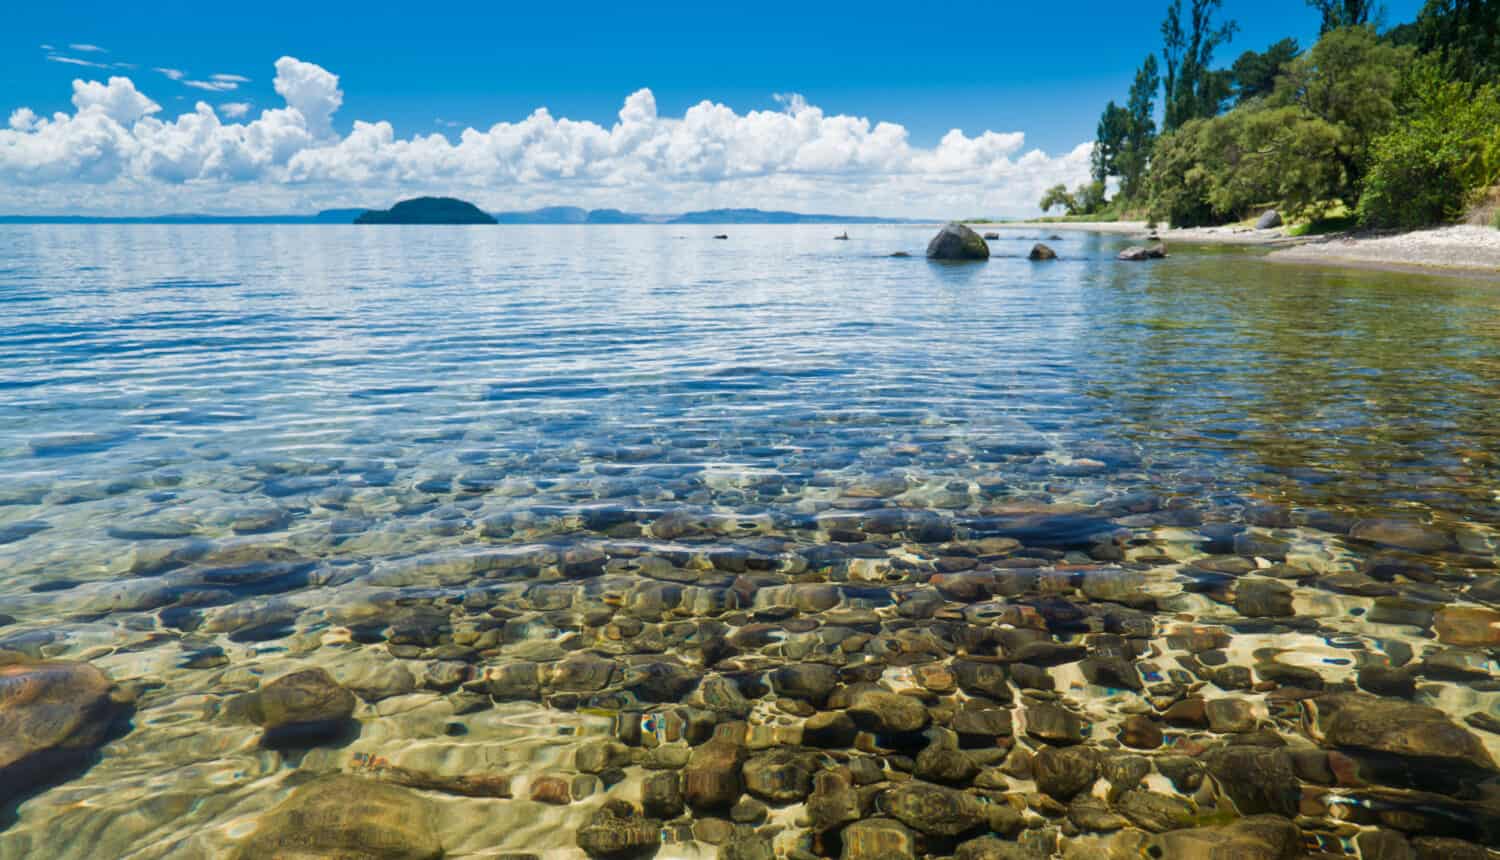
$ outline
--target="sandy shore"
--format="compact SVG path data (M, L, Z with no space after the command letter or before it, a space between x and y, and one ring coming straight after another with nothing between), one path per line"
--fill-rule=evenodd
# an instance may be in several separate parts
M1276 262L1344 266L1400 271L1429 272L1500 278L1500 230L1480 226L1459 225L1395 234L1342 234L1306 237L1288 237L1282 228L1261 231L1241 226L1163 230L1158 233L1169 247L1174 243L1228 244L1258 246L1273 249L1267 258ZM974 225L975 229L992 230L1019 229L1048 232L1091 232L1146 237L1149 232L1144 221L1081 223L1014 222L1001 224Z

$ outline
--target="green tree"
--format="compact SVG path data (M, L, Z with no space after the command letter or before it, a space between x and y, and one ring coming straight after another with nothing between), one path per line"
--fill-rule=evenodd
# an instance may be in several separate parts
M1064 184L1059 184L1047 189L1038 205L1040 209L1045 213L1058 206L1062 207L1071 214L1077 206L1073 196Z
M1096 138L1091 155L1091 175L1094 180L1102 182L1111 176L1118 175L1118 163L1121 151L1126 147L1130 132L1130 115L1127 110L1118 106L1111 100L1106 106L1096 130Z
M1474 83L1500 79L1500 0L1428 0L1415 24L1417 46L1421 52L1436 54L1441 58L1449 75L1454 79Z
M1374 227L1414 227L1457 219L1481 192L1500 182L1500 86L1450 80L1440 58L1433 54L1412 65L1404 79L1399 107L1404 120L1373 142L1370 165L1358 211L1362 225Z
M1117 173L1121 178L1121 195L1127 200L1135 200L1141 194L1149 165L1150 154L1156 140L1155 97L1161 83L1155 55L1148 55L1134 77L1127 101L1127 133L1124 148L1117 158Z
M1164 130L1171 131L1190 119L1215 116L1231 93L1231 72L1212 70L1213 55L1217 49L1231 41L1239 26L1233 21L1215 22L1223 0L1190 0L1188 23L1184 26L1182 0L1170 0L1166 18L1161 27L1163 41L1165 112Z
M1236 107L1253 99L1270 95L1274 90L1277 79L1300 54L1300 47L1295 39L1287 38L1273 44L1264 52L1247 51L1238 58L1231 68L1234 84Z
M1307 5L1317 10L1322 15L1320 35L1336 29L1355 26L1361 26L1371 23L1371 18L1376 9L1376 3L1371 0L1306 0Z

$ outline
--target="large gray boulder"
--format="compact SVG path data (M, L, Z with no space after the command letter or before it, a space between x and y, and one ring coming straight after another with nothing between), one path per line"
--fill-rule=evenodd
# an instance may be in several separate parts
M1276 210L1272 209L1264 212L1257 220L1256 225L1256 229L1265 230L1276 228L1282 226L1283 222L1282 215Z
M954 261L987 260L990 256L989 247L982 237L964 225L955 222L945 225L929 243L925 254L929 259Z

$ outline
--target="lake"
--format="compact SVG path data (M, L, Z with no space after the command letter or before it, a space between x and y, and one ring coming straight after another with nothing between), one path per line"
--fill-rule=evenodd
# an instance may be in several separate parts
M0 572L0 770L7 784L0 857L483 856L833 857L999 855L990 832L1033 853L1137 851L1176 857L1193 845L1283 845L1370 857L1380 844L1500 844L1500 576L1500 292L1489 282L1275 265L1241 248L1176 248L1164 262L1117 263L1122 237L1005 230L988 264L944 265L921 258L932 226L819 226L662 226L602 227L0 226ZM1024 259L1038 239L1058 250L1054 264Z

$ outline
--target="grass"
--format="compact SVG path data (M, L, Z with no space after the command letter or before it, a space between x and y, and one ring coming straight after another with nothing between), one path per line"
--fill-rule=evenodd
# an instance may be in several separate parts
M1297 237L1324 235L1349 231L1356 227L1358 223L1358 216L1351 214L1328 216L1292 226L1286 231L1288 236Z

